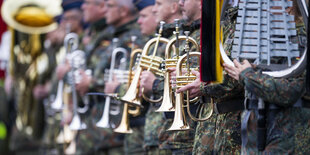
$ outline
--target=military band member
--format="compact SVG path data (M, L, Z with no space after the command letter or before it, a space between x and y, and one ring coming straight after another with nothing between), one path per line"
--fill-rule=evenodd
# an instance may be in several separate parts
M88 29L84 31L83 38L80 45L80 49L85 50L86 60L86 68L91 70L93 73L96 66L99 61L100 63L100 55L102 55L104 49L109 45L109 41L102 45L103 40L111 40L112 38L111 32L107 30L109 25L107 24L104 16L106 11L105 6L105 0L88 0L83 3L82 7L83 13L83 21L89 24ZM82 121L86 123L87 129L79 132L76 138L76 154L91 154L99 152L103 152L102 151L101 143L103 143L103 138L104 134L110 134L112 130L99 129L96 127L96 123L101 115L102 104L97 104L103 101L102 99L95 99L91 98L89 101L90 104L95 106L85 113L86 114L81 115ZM76 89L79 95L82 97L84 96L86 92L95 89L100 89L100 85L95 84L97 83L90 84L91 80L90 76L86 75L85 70L80 69L80 76L81 78L80 83L76 84ZM60 78L66 74L70 70L71 66L67 63L59 67L58 68L58 77ZM70 121L70 114L66 114L68 115L64 115L64 122ZM121 145L121 140L112 139L115 144ZM119 153L119 150L115 151Z
M133 35L136 39L134 42L136 48L142 48L142 36L140 32L139 27L137 23L137 12L136 8L134 4L131 0L108 0L107 3L108 10L106 16L107 22L115 27L114 37L119 39L119 47L127 49L128 53L128 60L127 64L129 64L129 58L132 51L132 39ZM130 117L130 124L132 128L133 132L132 134L126 134L124 140L124 154L143 154L144 152L143 147L142 149L143 143L143 137L144 129L143 131L144 121L144 115L142 111L142 114L136 117ZM124 94L127 89L125 85L120 84L117 80L113 80L113 82L106 82L104 92L107 93L115 93ZM125 68L128 69L129 65Z
M66 52L64 45L64 38L67 33L72 32L77 34L81 36L83 31L82 10L81 11L82 0L65 0L62 4L63 11L58 28L54 31L47 34L47 38L44 42L45 48L45 53L48 57L48 67L46 72L40 77L40 81L38 85L36 85L33 91L34 96L39 100L42 100L44 105L45 111L46 127L44 132L43 143L45 146L47 152L55 150L57 145L56 139L61 129L61 114L52 109L51 105L55 100L57 92L58 80L56 77L55 70L58 64L59 66L65 58ZM61 146L58 151L62 152L63 147Z
M310 152L310 148L307 144L310 140L310 135L308 131L310 114L309 105L309 99L305 91L306 72L304 72L300 75L296 75L286 78L276 78L262 73L261 69L252 65L246 60L240 63L236 60L234 60L234 67L224 64L225 69L230 76L238 81L249 92L253 93L258 98L262 99L265 104L265 124L266 134L260 137L258 132L259 128L258 124L259 116L259 109L254 107L254 104L260 101L253 100L248 102L249 109L244 114L242 119L249 117L247 128L246 138L243 138L242 144L242 154L306 154ZM298 9L296 1L293 2L293 7L287 9L288 13L295 15L295 19L298 36L292 38L294 43L298 43L300 52L304 50L307 44L302 40L306 38L306 31ZM263 136L266 140L261 140Z
M110 25L114 29L107 29L107 35L103 35L99 36L96 49L92 52L94 52L89 59L91 64L93 65L93 74L91 77L87 76L83 73L82 74L85 80L77 87L83 93L90 91L105 92L107 89L108 93L113 92L118 92L117 87L119 83L115 80L112 84L103 82L104 76L104 70L110 67L112 51L113 51L114 47L123 47L129 51L128 55L130 55L131 36L135 36L138 38L135 43L136 43L137 47L141 46L141 35L136 24L136 11L134 6L131 1L119 0L109 0L104 2L104 10L106 23ZM87 144L91 144L87 147L97 149L96 152L102 152L114 154L122 154L124 150L122 147L123 143L123 139L121 134L114 133L112 128L108 129L99 128L93 124L91 128L94 128L85 132L88 132L83 137L81 134L81 138ZM97 122L102 114L103 104L96 104L92 111L92 116L87 119L97 120L91 122ZM117 116L112 116L110 121L117 125L119 120L121 117L121 113ZM111 44L113 37L118 39L117 45ZM90 142L89 136L92 136L94 140ZM119 62L119 59L117 58L116 62ZM96 135L95 133L99 134L100 136ZM140 150L142 148L140 144ZM134 151L132 148L130 151ZM99 101L103 103L105 102Z
M149 112L149 115L153 114L153 118L149 121L153 121L157 120L157 125L149 126L145 126L151 131L158 131L159 139L159 149L162 150L160 153L175 154L180 153L187 154L191 154L192 147L194 138L194 130L188 131L166 131L172 122L172 118L168 118L161 113L157 114L153 112ZM163 37L170 38L170 39L174 36L172 33L175 29L174 19L180 19L181 15L181 10L178 1L173 0L165 1L160 0L156 0L155 7L154 5L153 11L155 14L158 23L160 21L164 21L167 23L164 28L163 33ZM144 71L140 77L141 81L141 85L144 89L145 92L152 92L156 95L160 96L163 92L163 79L156 78L151 72ZM150 151L156 153L157 147L153 146ZM162 52L162 48L159 48L159 52ZM155 107L154 110L158 109L158 107ZM152 133L148 136L151 137ZM152 139L156 140L155 138Z
M196 130L195 141L194 147L193 154L219 154L223 153L234 154L240 154L241 150L240 119L240 114L242 109L237 110L237 112L228 108L224 108L222 109L228 109L224 111L220 108L220 113L213 114L209 120L203 122L199 122ZM231 78L224 72L223 73L224 79L222 84L206 84L200 81L200 72L193 71L197 78L195 82L189 84L184 87L177 90L177 94L183 91L189 90L191 99L197 96L203 96L207 98L202 115L208 113L207 109L208 105L206 104L212 104L208 98L213 98L213 102L220 105L223 107L228 104L240 105L242 108L243 98L243 87L239 85L238 81ZM232 45L229 42L233 36L234 24L236 17L237 12L237 8L230 7L228 10L228 15L225 20L224 33L224 48L228 51L230 50Z

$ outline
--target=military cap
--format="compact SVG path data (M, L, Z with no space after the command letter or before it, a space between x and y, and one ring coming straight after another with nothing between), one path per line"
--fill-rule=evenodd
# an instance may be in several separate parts
M133 0L133 2L137 9L140 11L145 8L147 7L155 4L155 0Z
M80 9L82 4L83 4L83 0L63 0L62 5L64 13L65 12L72 9Z

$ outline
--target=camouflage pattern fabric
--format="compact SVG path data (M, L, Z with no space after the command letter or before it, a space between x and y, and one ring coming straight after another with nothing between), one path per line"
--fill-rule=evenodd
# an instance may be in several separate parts
M124 135L119 134L112 131L112 129L104 129L96 127L95 123L98 121L102 114L102 111L104 107L102 99L98 99L91 113L85 118L87 121L90 128L84 131L80 131L78 147L79 149L80 145L82 150L95 149L96 152L107 149L109 150L115 147L120 147L123 143L123 139ZM111 43L112 38L106 38L102 36L98 38L104 39L96 42L100 42L94 52L90 59L89 63L96 65L93 69L93 75L95 82L90 86L90 90L102 92L104 88L104 70L110 67L111 56L113 48L113 45L109 43ZM110 32L113 32L113 34L108 34L105 36L112 36L119 39L118 46L116 47L123 47L130 51L131 43L131 36L137 36L136 45L141 46L141 35L138 29L138 25L134 22L136 21L134 20L128 23L121 26ZM118 125L121 118L122 110L122 106L120 109L120 114L117 116L110 116L111 120L116 127L117 123ZM130 145L136 146L139 144L142 149L142 143L138 141L133 141L136 143L129 143L128 146L130 148L134 148ZM124 151L123 149L118 149L120 153ZM111 104L118 104L112 100ZM93 57L97 59L97 61L94 60ZM95 54L97 52L99 56ZM143 135L143 133L139 132L140 133ZM127 54L130 55L130 53Z
M137 127L132 127L133 133L131 134L126 134L125 137L124 141L124 145L125 151L124 149L125 154L129 155L133 154L138 155L143 155L145 154L144 150L142 146L143 146L144 134L144 126L139 126Z
M215 126L216 122L216 116L218 115L213 114L207 121L199 122L197 124L195 135L194 143L193 148L193 153L191 154L196 155L204 154L206 155L213 154L215 140L214 136L216 132ZM206 109L209 103L207 103L202 105L203 110L201 114L203 118L209 111Z
M204 122L199 122L196 130L195 141L193 152L193 154L239 154L241 153L240 114L242 112L230 112L223 114L213 114L210 119ZM223 73L224 79L222 84L209 84L205 86L205 97L210 98L211 96L216 104L221 104L226 101L242 98L244 93L243 88L237 81L231 78L224 72ZM235 21L238 9L237 7L229 7L227 10L227 14L223 23L224 44L224 48L228 53L232 48L232 43L234 35ZM211 104L209 101L205 104ZM230 55L229 53L226 54ZM206 107L206 105L203 106Z
M164 149L171 150L173 155L174 154L191 154L193 146L195 132L196 122L195 122L189 118L187 114L186 113L186 118L188 123L191 128L190 130L186 131L167 131L168 128L172 125L173 119L174 118L166 118L163 114L162 116L165 121L162 128L160 129L159 133L160 149ZM198 22L194 22L191 26L187 27L195 31L191 31L190 36L194 39L199 41L200 34L199 27L200 23ZM182 41L180 45L180 55L185 54L184 52L184 48L185 42ZM185 27L184 21L181 21L181 30L180 35L183 35L183 30L184 32L186 25ZM163 92L163 80L162 83L158 84L158 88L155 88L155 90L162 90L161 93ZM171 29L174 29L175 24L168 24L171 25ZM171 39L175 36L171 35ZM196 29L193 28L195 27Z
M161 130L163 127L164 120L162 116L164 114L161 112L155 112L159 107L160 103L149 103L150 105L148 110L146 114L145 129L144 127L145 132L144 137L144 146L143 146L147 153L148 154L152 154L152 153L156 154L161 153L165 153L165 151L161 150L159 150L159 146L160 142L159 141L158 134ZM157 76L157 80L158 80L160 87L154 87L154 84L152 88L153 92L153 95L156 99L162 96L164 78L162 77ZM162 37L167 38L172 35L175 29L173 24L165 24L163 30L164 28L163 32ZM163 45L159 45L156 55L161 57L164 58L166 44L161 44Z
M112 128L101 128L96 126L96 124L99 120L101 118L104 107L104 104L95 104L92 109L90 114L88 114L89 116L82 120L87 124L87 128L88 129L79 131L79 133L77 137L77 154L90 154L103 152L108 151L113 148L118 148L120 154L124 152L122 147L123 143L123 138L120 134L114 133Z
M289 78L274 78L263 74L250 68L248 68L241 73L240 77L241 77L240 81L245 85L246 89L250 91L267 102L276 104L277 106L282 107L276 113L273 119L274 120L267 123L267 133L266 146L264 152L259 152L256 147L256 128L257 116L255 112L252 112L248 123L248 142L243 153L248 154L308 154L310 151L308 144L310 140L310 133L308 129L309 127L310 109L306 108L291 107L304 93L305 79L305 73L301 76ZM272 119L268 117L267 119Z
M77 142L76 146L77 154L86 154L103 153L108 151L109 147L116 147L118 148L122 146L123 140L121 136L113 133L112 129L107 129L99 128L95 125L99 120L101 118L104 106L104 99L101 97L92 96L90 99L90 102L95 105L90 109L90 111L82 115L81 116L83 122L87 125L87 129L79 131L77 138ZM88 45L84 47L86 54L87 58L87 67L93 71L93 75L97 64L101 61L100 57L106 51L104 51L110 44L110 40L112 40L113 32L106 29L108 29L104 19L103 19L91 25L90 32L91 39L92 39ZM95 91L100 90L100 85L98 86L97 83L90 85L89 91ZM123 153L123 148L118 149L120 154ZM102 59L107 63L110 61L107 59ZM105 41L105 44L101 43Z
M224 154L228 153L231 154L240 154L241 150L240 116L240 112L230 112L223 114L212 114L217 116L212 116L211 119L204 123L209 124L205 130L210 129L209 134L215 132L214 137L214 145L206 149L213 150L214 153L219 154L223 153ZM223 104L224 101L228 101L243 98L244 92L243 87L235 80L229 77L227 74L223 73L224 75L224 79L222 84L210 84L205 87L206 97L212 97L215 103L219 104ZM197 147L194 149L203 149L208 146L204 146L194 145ZM212 134L209 139L211 144L213 140ZM213 122L215 118L215 124ZM200 141L202 140L200 136ZM197 136L196 139L199 139ZM210 121L210 123L207 122ZM195 131L198 132L200 131Z
M172 154L171 150L162 150L157 147L150 147L152 148L148 148L145 154L148 155L171 155Z
M159 131L162 127L163 122L164 122L162 118L162 113L154 111L158 109L158 107L155 107L153 103L149 108L148 112L146 114L146 118L144 130L144 147L147 151L152 147L157 147L157 149L159 145L158 134Z

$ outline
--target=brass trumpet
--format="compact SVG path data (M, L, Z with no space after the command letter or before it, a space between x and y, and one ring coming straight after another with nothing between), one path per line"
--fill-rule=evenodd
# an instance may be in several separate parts
M125 102L123 112L121 121L118 127L113 130L114 132L121 133L132 133L132 130L129 125L129 116L128 114L135 116L139 115L140 113L140 107L134 107L137 109L133 110L129 109L129 104ZM134 59L135 56L138 55L137 58L142 52L142 50L140 49L135 49L131 54L130 58L130 63L128 79L128 86L132 85L131 84L133 69L132 69L134 65L135 62ZM136 98L134 101L135 103L139 103L141 104L140 98Z
M163 29L164 22L161 22L160 25L159 33L157 37L152 39L147 42L142 51L141 58L138 66L135 72L135 75L126 93L123 97L119 99L124 102L133 104L141 107L141 103L137 100L139 92L139 87L138 89L140 75L144 68L151 71L157 75L163 76L163 72L159 68L161 62L162 64L163 59L159 57L155 56L159 43L168 43L169 41L168 39L164 38L161 37L161 36ZM151 56L147 56L148 52L149 52L151 47L154 43L155 44L154 51L152 55ZM155 101L150 99L149 99L149 101ZM147 101L148 99L144 96Z
M165 50L165 65L166 69L176 67L179 57L179 41L181 40L185 40L193 44L193 46L197 49L199 49L199 45L198 44L193 38L186 36L179 36L179 21L177 18L175 21L176 25L176 29L175 33L176 37L170 40ZM164 88L163 101L161 105L156 111L157 112L164 112L175 111L174 104L175 106L173 99L175 98L174 97L171 86L170 85L170 74L166 70L165 75ZM174 55L176 56L172 57L171 52L174 47L175 44L175 46Z
M189 47L189 31L185 32L186 36L186 40L185 51L187 53L180 57L177 64L176 71L176 82L177 88L180 88L186 85L195 81L196 80L196 76L191 73L192 68L190 66L191 61L190 57L197 57L197 64L199 64L199 62L200 52L190 52ZM185 118L185 113L183 108L184 102L184 93L182 92L178 94L175 94L176 98L175 99L175 113L173 122L171 126L168 130L189 130L190 128ZM189 96L189 92L187 90L186 96L187 106L186 104L187 110L187 114L188 112L189 117L195 121L204 121L208 119L209 119L213 112L213 104L210 104L211 108L207 108L211 110L208 115L204 118L197 118L193 116L192 115L190 111L190 105L188 105L192 102L196 102L198 100L196 99L190 100ZM184 62L186 62L186 65L187 71L184 76L182 72L184 66Z

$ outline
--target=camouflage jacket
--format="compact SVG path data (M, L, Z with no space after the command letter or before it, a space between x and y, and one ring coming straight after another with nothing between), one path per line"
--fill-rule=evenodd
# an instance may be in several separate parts
M154 112L159 108L160 104L161 103L149 103L152 105L150 105L146 115L145 129L144 140L144 147L147 151L150 147L155 147L153 146L159 147L160 141L159 143L159 139L158 132L159 134L163 127L162 125L165 121L162 116L164 114L160 112ZM153 84L153 94L156 99L162 96L163 88L163 84L164 78L162 77L157 77ZM175 31L175 25L173 24L165 24L163 30L162 37L165 38L169 39L173 35L173 31ZM156 55L161 57L164 58L166 46L166 44L163 44L158 47L158 50ZM158 84L161 88L157 87Z
M128 46L131 42L130 37L135 34L139 38L140 34L135 23L134 24L135 20L123 25L123 26L116 28L112 31L106 31L106 33L103 32L99 38L100 40L96 41L98 46L93 50L93 54L88 58L88 62L89 66L92 66L93 72L94 83L90 86L90 90L99 91L103 91L104 82L103 79L104 70L109 67L110 63L111 55L113 47L110 43L113 37L117 37L119 40L119 47L125 47L128 51ZM80 132L78 147L81 153L93 153L99 150L109 149L114 147L118 147L123 145L123 135L115 133L110 129L104 129L96 127L96 122L98 122L101 117L104 108L104 104L94 104L94 106L89 114L85 117L88 127L88 129ZM113 123L112 124L118 125L121 118L122 107L118 110L120 110L120 114L117 116L110 116ZM104 100L93 99L94 102L98 103L102 103ZM112 104L117 103L112 100ZM130 55L130 53L127 54Z
M256 139L257 135L257 119L258 115L256 110L244 114L245 119L249 114L248 129L247 127L248 135L248 141L242 153L257 154L259 153L264 154L308 154L310 151L310 147L304 144L309 142L310 134L308 131L309 125L310 110L296 105L296 101L300 99L304 95L305 89L305 72L300 75L295 75L288 78L275 78L265 74L264 75L260 69L246 68L239 76L239 81L246 89L257 97L262 98L265 102L267 111L266 116L267 123L266 124L267 131L266 138L266 146L264 152L258 152L256 145L257 143ZM299 49L302 53L306 46L306 33L304 24L299 17L295 16L297 35L296 37L292 37L290 41L299 44ZM274 110L268 108L269 105L274 105L278 108Z
M183 151L183 153L190 152L192 151L192 147L194 142L194 138L196 123L189 118L187 114L186 115L187 121L191 129L187 131L167 131L168 128L172 125L173 117L172 118L167 118L166 115L162 115L164 122L163 126L159 132L159 136L160 146L161 149L169 149ZM199 27L200 29L200 24L199 22L195 22L190 26L185 26L185 24L181 24L181 30L180 34L186 30L185 27L186 27L188 31L189 29L192 30L190 34L190 36L194 39L199 41L200 36L200 32ZM180 42L180 55L185 54L184 52L184 48L185 42ZM158 90L162 90L161 94L163 91L163 82L161 85L161 82L158 86ZM173 113L171 113L172 115L173 116Z
M159 112L155 112L159 107L160 103L150 103L149 109L148 110L146 114L146 118L144 132L145 132L144 137L144 147L147 151L150 147L154 147L154 146L158 147L159 143L158 134L161 129L164 122L162 118L163 113ZM174 30L175 30L174 25L170 24L165 24L163 30L162 38L167 38L172 35ZM156 55L161 57L164 58L165 51L166 47L166 44L161 44L158 48ZM162 92L160 91L154 90L154 87L153 88L153 94L154 98L158 98L162 96ZM154 86L154 83L159 83L163 81L165 79L162 77L157 77L156 82L153 83L153 85Z
M136 25L136 20L133 20L115 29L112 35L114 39L115 38L118 38L118 43L116 47L120 47L125 48L128 52L127 56L127 60L131 60L130 59L131 45L132 44L131 37L136 35L137 39L135 42L136 47L141 47L142 45L142 37L137 24ZM100 60L101 61L97 61L93 74L94 82L92 86L92 87L96 87L97 92L98 91L103 91L104 87L104 70L109 68L110 67L111 57L114 45L110 44L112 38L108 39L110 40L103 40L101 41L101 45L107 45L103 53L101 49L101 54L96 58ZM117 58L116 62L119 62L121 56ZM126 65L126 70L129 66L129 65Z
M201 154L240 154L241 150L240 115L241 112L231 112L223 114L213 114L209 120L202 122L198 123L195 137L195 141L194 148L193 152L200 154L201 151L205 152ZM238 99L242 99L244 95L244 91L242 86L235 80L231 78L223 71L223 83L219 84L209 84L204 86L205 98L212 98L214 103L223 104L227 101ZM231 7L227 9L227 15L223 23L225 28L223 29L224 35L224 48L227 53L232 49L232 43L234 35L235 21L238 9L237 7L235 8ZM212 103L207 99L207 104L203 107L208 107L207 105ZM204 108L204 114L209 112ZM230 55L229 53L226 54Z
M310 125L309 121L310 115L310 111L308 108L292 107L293 104L304 94L305 88L305 73L300 76L288 78L274 78L256 71L251 68L248 68L241 73L239 81L246 87L246 89L253 93L258 97L261 97L267 104L272 103L280 107L277 111L269 113L274 113L275 116L267 115L267 121L268 119L267 128L266 147L263 153L278 154L295 154L297 153L306 154L310 152L310 147L305 143L308 143L310 138L310 133L308 129ZM256 147L256 130L257 114L255 111L251 113L248 125L248 142L244 151L244 153L259 153Z

